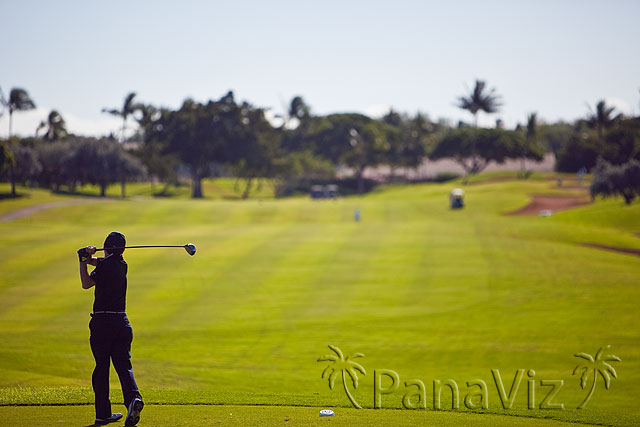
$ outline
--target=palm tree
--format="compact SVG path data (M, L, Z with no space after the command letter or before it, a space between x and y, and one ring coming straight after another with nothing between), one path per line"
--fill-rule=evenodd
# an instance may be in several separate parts
M355 353L345 358L339 348L331 345L328 346L336 355L331 354L323 356L316 361L321 362L327 361L331 363L324 369L322 376L323 380L328 373L329 388L332 390L335 384L335 380L341 372L343 387L350 401L355 408L360 409L362 408L354 399L347 387L345 372L351 378L354 389L358 387L358 378L357 371L366 376L366 370L358 363L351 360L365 355L361 353Z
M12 137L12 119L14 111L25 111L33 109L36 107L34 101L31 99L26 90L19 88L13 88L10 92L9 99L6 99L0 88L0 101L4 107L9 110L9 133L8 138L10 144ZM14 165L11 163L9 171L9 175L11 183L11 192L12 196L16 196L15 187Z
M14 111L24 111L33 109L36 107L34 101L31 99L26 90L19 88L13 88L10 92L8 101L0 89L0 99L4 107L9 110L9 140L11 140L12 134L12 118Z
M275 117L281 119L282 121L281 129L285 129L296 119L298 122L297 126L305 124L311 115L311 111L309 107L301 96L294 96L288 106L283 102L281 103L285 114L276 114Z
M604 380L606 389L608 390L610 385L611 377L618 378L615 370L608 362L621 361L620 357L613 355L607 355L603 357L603 352L611 346L608 345L599 349L595 357L582 352L573 356L587 360L577 365L573 372L573 376L580 370L582 370L580 381L581 387L583 390L586 386L589 378L593 373L593 382L589 392L581 404L576 409L582 409L590 399L595 389L597 378L597 374L600 374Z
M467 110L473 114L474 118L474 125L477 129L477 114L482 111L488 114L491 114L499 111L499 107L503 105L500 101L500 96L495 93L496 92L495 88L491 88L487 94L486 82L481 80L476 80L474 90L467 96L460 96L458 99L458 107Z
M128 117L134 113L139 107L136 103L135 105L133 101L137 93L131 92L126 97L123 106L121 110L113 109L110 110L105 108L101 111L104 113L108 113L122 118L123 122L121 136L121 142L124 142L125 136L126 125Z
M301 121L309 117L310 113L310 109L301 96L295 96L291 101L287 114L290 119L295 118Z
M592 128L597 129L598 135L598 141L603 149L605 143L604 138L605 130L611 127L616 123L617 123L622 116L622 114L618 114L614 115L615 107L608 107L603 99L596 104L596 109L594 112L589 106L589 113L586 120L587 125Z
M477 130L478 124L478 113L482 111L488 114L498 112L501 105L500 96L496 94L495 88L488 89L485 81L480 80L476 80L474 90L467 96L462 96L458 97L458 102L457 106L462 109L466 110L473 114L474 118L474 126ZM472 170L475 170L477 165L477 159L475 146L476 142L474 139L472 146Z
M54 141L67 135L66 124L62 116L56 110L52 110L48 116L46 121L41 121L41 122L36 130L36 137L41 129L46 128L46 132L43 138L49 141Z

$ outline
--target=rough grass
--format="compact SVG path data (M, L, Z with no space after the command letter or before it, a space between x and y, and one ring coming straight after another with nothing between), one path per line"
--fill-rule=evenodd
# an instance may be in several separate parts
M463 408L467 380L482 379L488 387L489 413L518 416L504 418L517 424L531 417L590 423L634 425L640 422L640 412L633 398L640 393L638 313L640 265L635 257L579 246L583 242L640 248L640 203L626 207L621 200L609 200L546 217L504 217L503 213L527 204L528 194L552 191L556 182L546 179L488 181L465 187L467 208L450 212L446 194L459 183L384 187L367 196L328 201L301 199L236 201L138 198L52 209L0 224L0 405L90 403L91 354L88 347L88 322L93 293L80 290L75 249L88 244L100 244L109 230L122 230L132 244L196 243L199 252L193 258L178 250L131 250L124 254L130 266L127 310L134 327L133 365L147 403L311 406L309 423L318 422L317 409L327 407L355 414L353 424L380 424L377 413L405 420L444 414L474 417L474 423L494 419ZM349 390L363 407L373 408L373 370L382 368L397 370L401 381L420 378L426 385L427 408L433 405L432 380L455 379L461 391L461 412L349 410L340 376L333 391L319 376L326 365L315 360L330 352L326 345L336 345L347 354L361 352L366 375L360 375L358 389L348 382ZM623 360L615 366L618 374L606 391L600 376L594 395L584 410L575 409L587 393L571 373L578 362L573 353L594 353L606 344ZM565 410L527 410L527 380L562 379L565 383L556 400L565 403ZM508 391L517 369L535 370L533 377L524 376L512 410L502 409L490 369L499 369ZM383 408L402 408L403 383L397 392L383 396ZM282 408L257 408L253 420L265 414L282 414ZM53 196L20 188L34 201ZM118 402L117 377L112 375L113 401ZM535 396L538 404L547 390L538 386ZM352 213L359 208L363 221L355 224ZM18 201L2 200L0 213L12 210L4 204ZM451 397L443 397L442 408L451 407ZM89 406L68 411L90 411ZM21 408L1 408L7 413Z

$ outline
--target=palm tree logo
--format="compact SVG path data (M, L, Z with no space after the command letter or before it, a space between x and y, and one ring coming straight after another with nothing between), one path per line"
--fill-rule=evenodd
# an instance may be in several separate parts
M355 390L358 386L358 378L357 371L366 376L366 370L358 363L352 360L360 357L364 357L363 353L355 353L345 358L341 350L337 346L327 345L336 355L330 354L318 358L317 362L330 362L322 373L322 380L328 375L329 388L332 390L335 384L335 381L338 375L341 374L343 386L348 398L354 407L358 409L362 408L355 400L351 394L347 386L346 378L347 374L351 379Z
M611 377L617 378L616 370L607 362L618 362L622 360L616 355L609 355L603 356L604 351L609 349L609 344L607 346L600 348L594 357L583 352L573 355L576 357L586 360L585 362L580 362L573 371L574 376L578 371L582 371L580 382L581 388L584 389L589 381L589 377L593 374L593 382L589 392L581 404L576 409L582 409L590 399L595 389L597 378L597 374L601 375L605 383L605 390L610 388Z

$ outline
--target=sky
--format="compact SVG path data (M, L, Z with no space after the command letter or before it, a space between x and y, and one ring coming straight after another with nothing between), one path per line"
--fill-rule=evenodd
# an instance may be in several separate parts
M128 92L135 92L137 101L177 109L187 96L202 101L219 98L232 89L237 98L279 114L294 95L301 95L315 114L359 112L378 117L390 108L413 115L420 110L435 119L472 121L469 113L456 107L456 98L469 92L476 79L484 80L502 96L503 106L499 114L480 116L480 125L492 126L498 118L513 127L534 111L546 122L574 120L585 115L602 98L626 114L640 114L640 0L437 1L404 0L242 1L51 1L0 0L0 87L6 95L14 87L26 89L37 105L36 111L14 113L14 133L28 137L53 108L62 114L71 132L84 135L105 135L121 126L119 119L101 112L103 108L120 108ZM8 135L8 113L0 117L0 138Z

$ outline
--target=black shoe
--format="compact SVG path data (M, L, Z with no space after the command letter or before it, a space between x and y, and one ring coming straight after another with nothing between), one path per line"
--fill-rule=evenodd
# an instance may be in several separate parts
M140 417L140 413L144 406L142 399L136 396L131 402L128 407L128 413L127 417L125 421L125 426L135 426L139 421Z
M116 422L123 418L123 415L120 413L113 413L107 418L96 418L95 420L95 424L98 425L103 425L111 423Z

